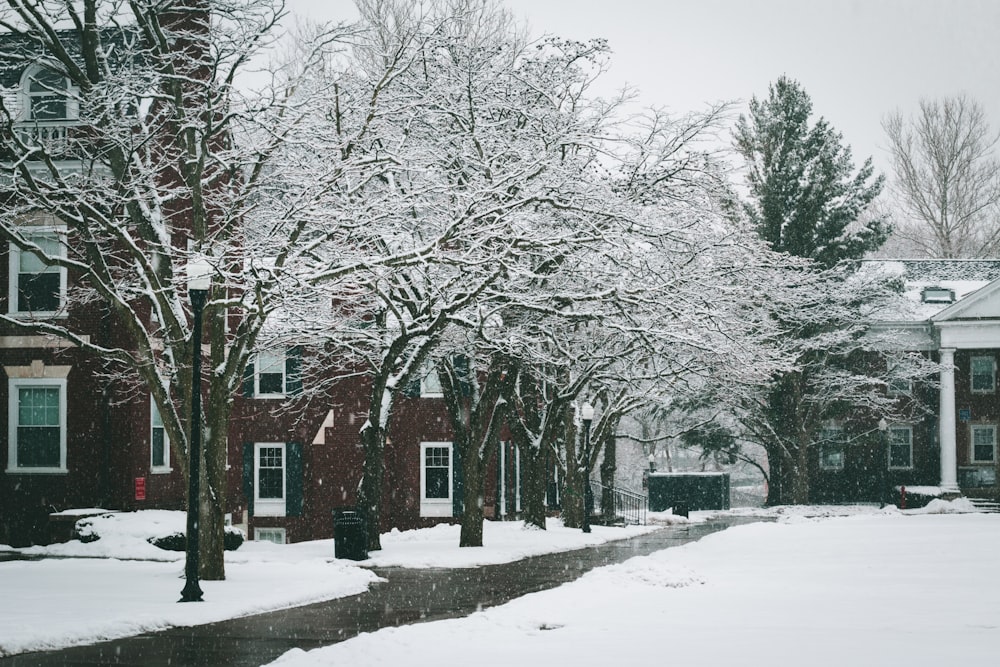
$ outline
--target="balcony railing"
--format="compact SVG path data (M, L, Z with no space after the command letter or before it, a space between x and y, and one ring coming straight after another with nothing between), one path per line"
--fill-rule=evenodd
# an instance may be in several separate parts
M15 123L13 128L21 142L29 146L41 148L48 156L57 159L71 157L75 142L73 138L73 128L78 127L78 122L73 120L63 120L59 121L39 121Z

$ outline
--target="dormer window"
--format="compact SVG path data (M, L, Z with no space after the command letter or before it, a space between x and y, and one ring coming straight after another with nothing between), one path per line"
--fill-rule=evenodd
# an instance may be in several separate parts
M954 290L940 287L925 287L922 292L922 301L925 303L933 303L948 304L955 302L955 295Z
M61 74L42 68L35 68L28 73L26 84L27 104L27 116L30 121L42 121L65 120L69 118L69 89L68 80Z

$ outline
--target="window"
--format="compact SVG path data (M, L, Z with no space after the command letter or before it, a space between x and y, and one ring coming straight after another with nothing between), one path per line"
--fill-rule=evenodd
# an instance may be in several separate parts
M421 516L428 517L449 517L453 515L452 492L452 443L421 443Z
M912 448L912 428L908 426L891 426L888 432L889 439L888 448L888 465L889 469L910 469L913 467Z
M70 88L68 80L61 74L42 68L33 68L27 72L24 83L26 94L26 118L32 121L48 121L65 120L71 117Z
M299 347L295 346L286 349L260 351L247 367L244 382L244 395L259 398L282 398L299 393L302 385L300 374L301 352Z
M908 395L912 393L912 381L903 378L893 377L889 379L887 387L888 394L896 396L904 395Z
M30 313L36 315L52 315L61 310L65 301L66 283L66 273L64 268L51 264L47 264L41 256L30 251L23 251L14 244L9 244L9 290L8 313ZM65 257L65 248L62 234L58 229L40 228L24 233L25 240L37 246L40 252L50 257Z
M65 397L66 381L62 379L9 379L8 440L8 472L18 472L61 473L66 471L66 401Z
M820 434L820 468L824 470L843 470L845 454L844 455L843 429L835 425L821 429Z
M254 541L265 541L277 544L286 544L286 528L261 527L254 527Z
M991 356L973 356L970 361L971 388L974 393L991 393L995 391L995 359Z
M285 516L285 443L255 443L254 466L254 511L257 516Z
M420 393L420 397L443 397L443 391L439 376L436 369L432 368L421 378Z
M151 397L150 401L151 411L151 431L150 435L151 451L151 471L155 473L161 473L170 472L169 439L166 434L161 415L155 402Z
M996 425L974 425L970 427L971 429L971 463L993 463L996 459Z

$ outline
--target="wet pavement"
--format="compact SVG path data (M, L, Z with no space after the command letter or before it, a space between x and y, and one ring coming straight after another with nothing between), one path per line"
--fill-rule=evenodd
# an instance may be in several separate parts
M174 629L56 651L28 653L0 659L0 667L77 667L103 665L123 665L149 667L257 667L272 661L292 648L310 649L335 643L380 628L467 615L529 593L550 588L575 579L591 569L689 542L747 520L729 517L716 521L663 528L653 533L568 552L543 555L505 564L459 569L374 568L375 572L388 581L374 585L365 593L319 603L198 626Z

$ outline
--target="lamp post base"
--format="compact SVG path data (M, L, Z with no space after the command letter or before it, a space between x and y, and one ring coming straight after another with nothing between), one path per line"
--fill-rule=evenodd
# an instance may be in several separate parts
M191 580L189 579L181 593L183 597L177 602L188 602L203 601L203 593L197 580Z

